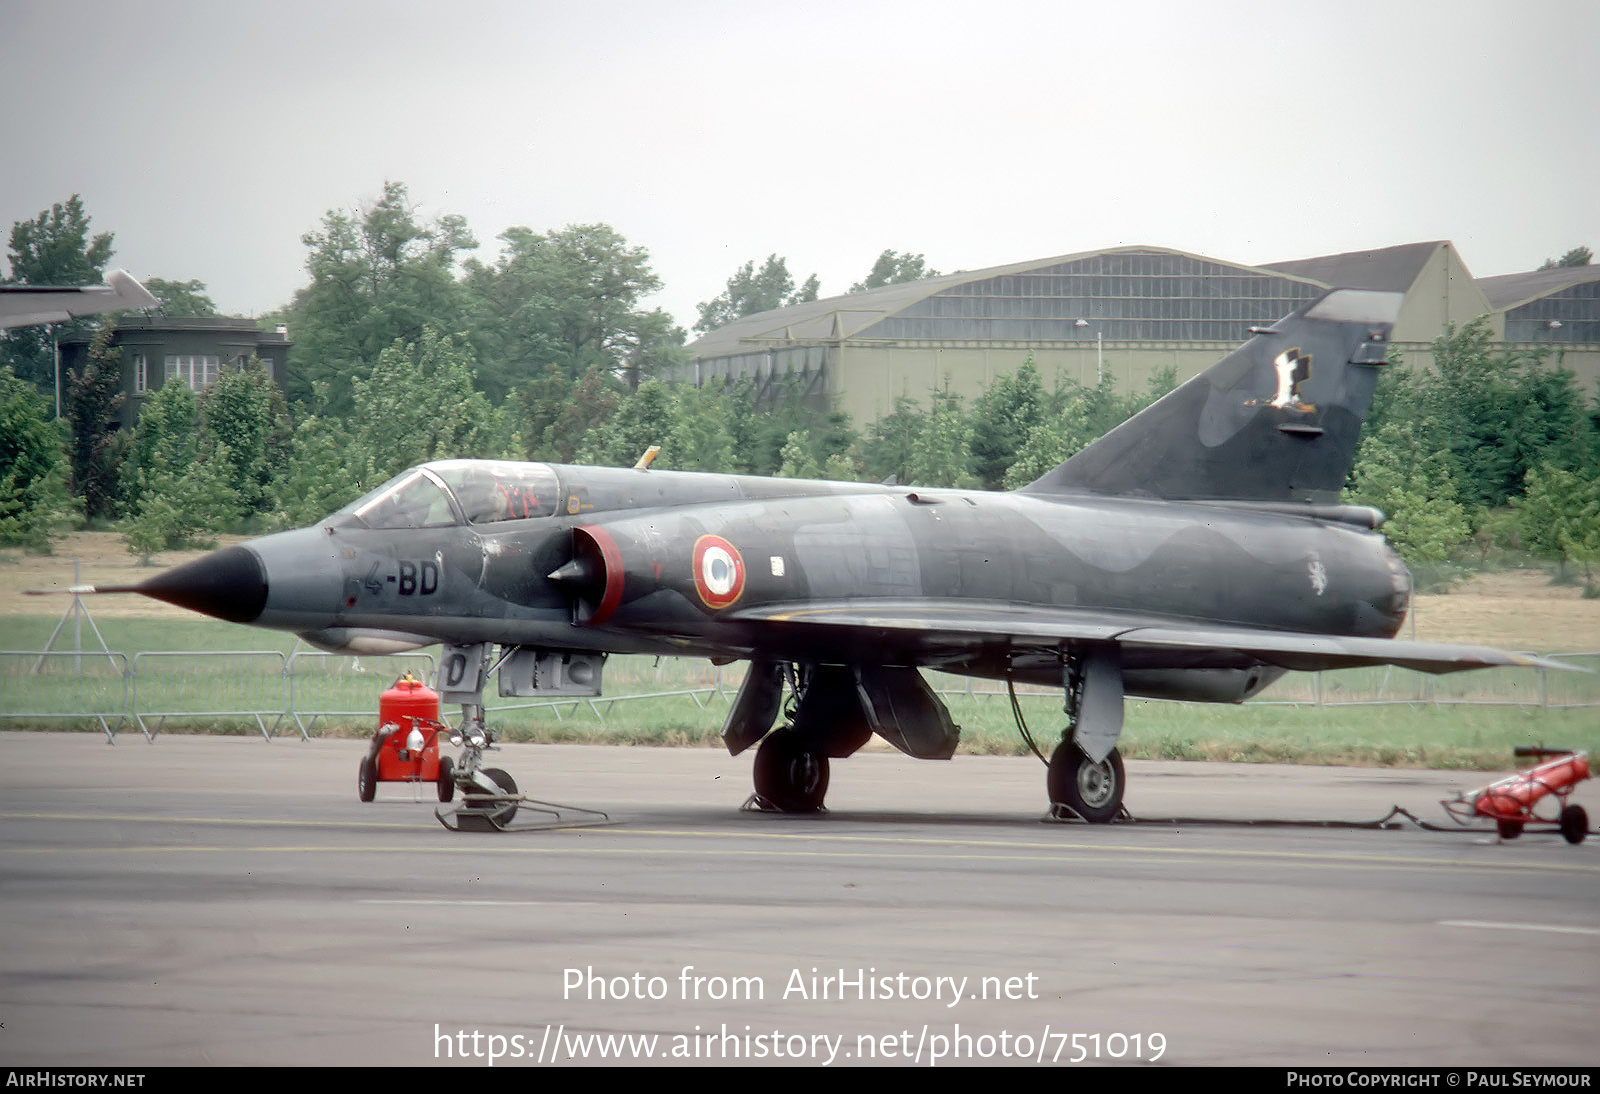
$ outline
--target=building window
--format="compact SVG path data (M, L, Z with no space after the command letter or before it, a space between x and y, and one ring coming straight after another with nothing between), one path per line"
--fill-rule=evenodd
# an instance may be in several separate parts
M205 391L218 379L220 368L220 357L215 355L166 356L164 381L177 377L197 393Z
M146 355L138 354L133 357L134 385L136 395L145 395L148 389L148 363Z

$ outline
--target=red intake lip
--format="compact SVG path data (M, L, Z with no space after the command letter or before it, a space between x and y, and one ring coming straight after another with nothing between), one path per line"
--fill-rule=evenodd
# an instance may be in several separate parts
M606 622L615 612L622 600L625 576L622 554L614 539L603 528L596 526L579 526L574 531L589 551L599 554L604 581L600 597L591 615L583 623L589 626L599 626Z

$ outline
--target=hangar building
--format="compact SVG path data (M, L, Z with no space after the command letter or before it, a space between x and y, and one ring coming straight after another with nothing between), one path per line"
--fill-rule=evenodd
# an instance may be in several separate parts
M693 361L682 377L701 384L753 379L764 389L786 380L798 383L813 403L849 412L859 426L889 413L901 395L926 403L930 392L945 385L970 398L1032 356L1047 384L1066 379L1092 386L1101 374L1111 374L1121 392L1142 390L1153 373L1172 367L1181 381L1195 374L1247 338L1249 326L1269 324L1332 286L1402 291L1406 296L1393 338L1410 364L1426 363L1432 342L1446 327L1489 315L1494 338L1507 348L1549 344L1558 360L1592 390L1600 369L1600 267L1584 267L1475 280L1449 241L1436 241L1254 266L1153 246L1120 247L950 274L750 315L709 333L689 346Z

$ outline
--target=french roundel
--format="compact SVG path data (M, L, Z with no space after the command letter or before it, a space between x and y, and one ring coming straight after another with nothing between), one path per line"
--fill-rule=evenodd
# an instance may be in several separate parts
M737 549L727 540L715 535L703 535L696 541L693 552L693 574L697 592L703 602L712 609L724 608L736 602L743 592L745 581L745 565Z

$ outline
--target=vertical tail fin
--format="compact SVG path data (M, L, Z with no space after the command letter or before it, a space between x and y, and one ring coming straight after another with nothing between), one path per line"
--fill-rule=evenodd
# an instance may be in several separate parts
M1398 293L1337 288L1271 327L1254 330L1250 341L1021 490L1038 494L1085 492L1181 499L1227 499L1261 501L1335 501L1346 479L1402 298Z

